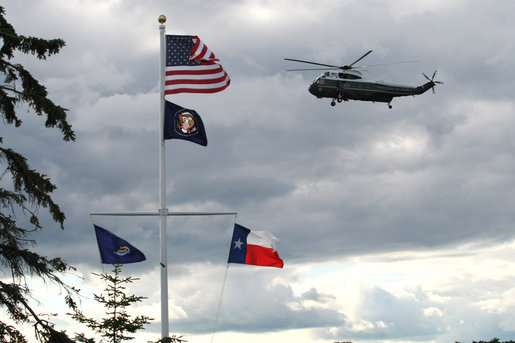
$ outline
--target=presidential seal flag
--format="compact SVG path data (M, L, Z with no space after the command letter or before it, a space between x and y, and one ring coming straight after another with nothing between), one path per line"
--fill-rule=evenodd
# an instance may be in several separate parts
M125 240L117 236L111 232L101 227L94 225L95 232L102 263L107 264L125 264L145 261L146 259L145 255L139 250Z
M166 100L165 108L164 139L181 139L190 141L199 144L203 146L207 146L207 139L206 134L202 120L196 111L184 108Z

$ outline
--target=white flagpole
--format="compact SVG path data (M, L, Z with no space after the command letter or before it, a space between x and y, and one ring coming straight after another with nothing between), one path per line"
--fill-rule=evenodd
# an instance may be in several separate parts
M166 17L161 14L158 19L160 24L159 28L160 32L160 117L160 124L159 135L160 139L159 176L159 186L160 190L159 195L160 207L159 211L160 221L160 259L161 281L161 334L162 338L169 337L168 295L167 251L166 246L167 241L166 234L166 222L168 211L166 207L166 193L165 170L166 165L165 158L164 122L165 118L165 102L164 91L166 48L165 35L165 27Z
M161 298L161 334L162 338L169 337L168 291L167 240L166 236L167 222L167 216L201 216L224 215L236 215L236 212L169 212L166 206L166 193L165 166L166 168L165 155L164 124L165 120L165 99L164 90L166 58L166 42L165 27L166 17L161 14L158 19L160 24L159 28L160 32L160 115L159 135L160 139L159 143L159 195L160 207L157 212L91 212L89 216L159 216L160 220L160 254Z

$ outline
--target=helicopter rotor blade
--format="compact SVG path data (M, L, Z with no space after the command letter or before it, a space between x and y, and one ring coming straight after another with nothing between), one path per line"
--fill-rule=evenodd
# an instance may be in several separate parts
M308 61L295 59L287 58L283 59L285 60L292 61L296 62L305 63L316 65L317 65L334 68L341 68L338 66L332 65L319 63L315 62Z
M343 66L342 69L351 69L353 65L357 63L357 62L361 60L373 51L374 50L371 50L369 51L355 61L349 65Z
M327 67L327 69L304 68L302 69L290 69L286 71L295 71L316 70L337 70L335 69L346 70L363 68L372 67L390 65L396 64L411 63L415 63L419 61L403 61L380 64L377 64L361 66L353 66L374 51L370 50L363 55L352 63L348 65L344 65L340 66L321 63L303 60L297 59L288 58L284 58L284 60L309 64ZM427 76L425 75L428 80L432 80Z
M338 70L341 68L335 67L328 67L326 68L307 68L293 69L289 69L285 71L323 71L334 70Z
M403 61L380 64L378 64L359 66L354 66L353 69L363 68L372 67L384 66L397 64L412 63L418 63L419 61L414 60L412 61Z
M373 51L374 50L371 50L367 52L362 56L349 65L345 65L339 66L326 64L308 61L296 59L286 58L284 60L311 64L316 65L333 68L335 69L348 70L355 68L353 65L361 60Z

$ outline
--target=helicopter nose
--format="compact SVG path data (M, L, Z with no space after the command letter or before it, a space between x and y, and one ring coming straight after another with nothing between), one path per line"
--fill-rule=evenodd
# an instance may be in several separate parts
M316 95L315 92L316 92L315 87L316 89L316 85L314 83L310 85L308 89L311 94Z

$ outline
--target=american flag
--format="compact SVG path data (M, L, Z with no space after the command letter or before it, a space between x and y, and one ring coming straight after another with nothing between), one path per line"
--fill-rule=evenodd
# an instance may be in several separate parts
M220 64L216 63L218 60L206 45L196 36L188 36L166 35L166 56L165 79L165 94L188 93L213 93L221 91L228 87L230 83L230 78Z

